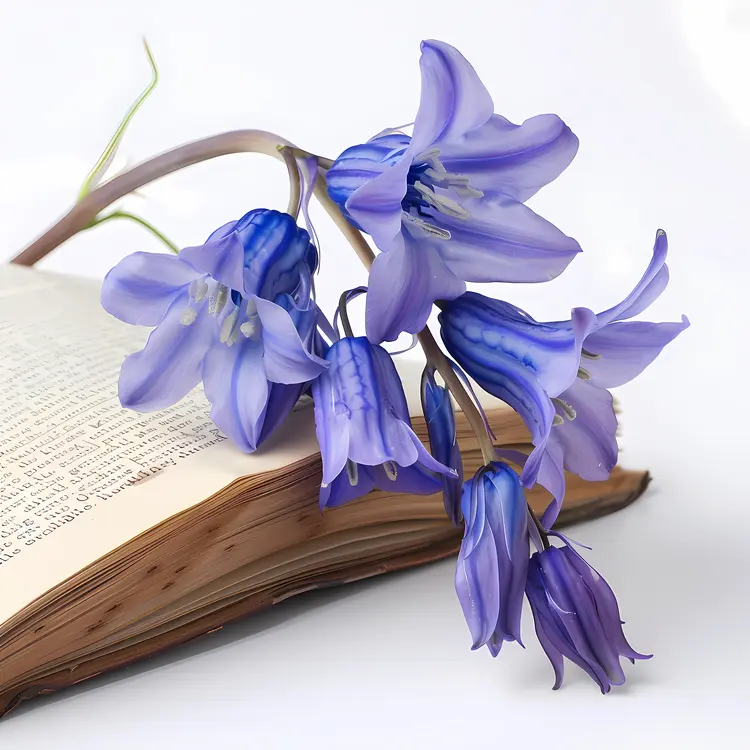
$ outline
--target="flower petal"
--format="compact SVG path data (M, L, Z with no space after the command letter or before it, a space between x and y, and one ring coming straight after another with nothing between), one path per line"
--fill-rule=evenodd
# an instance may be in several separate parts
M158 324L177 295L194 279L199 275L194 268L173 255L158 253L136 252L126 257L107 273L102 286L101 295L101 303L105 310L122 321L135 325L154 326Z
M417 462L405 468L398 465L394 479L389 476L382 465L371 468L378 488L389 493L395 493L416 494L420 495L433 494L441 490L442 486L440 479L423 467L421 463Z
M258 447L268 404L269 388L263 363L263 348L260 342L254 342L242 337L232 347L216 342L209 351L203 365L203 378L206 396L211 404L211 419L232 441L237 447L246 452L253 452Z
M180 252L178 257L202 273L208 274L215 280L231 289L242 293L244 289L244 250L240 237L234 230L223 236L216 236L224 227L211 235L208 241L204 245L183 248Z
M464 174L470 177L472 187L484 191L504 193L522 202L526 201L542 187L556 179L572 161L578 149L578 139L560 118L553 114L542 114L526 120L520 125L516 125L499 115L494 115L484 124L461 137L440 145L440 160L449 172Z
M138 411L149 411L161 409L174 404L200 383L203 359L218 333L215 319L201 309L192 324L187 326L179 321L188 304L189 294L185 291L171 303L159 325L152 331L144 348L140 351L128 356L122 364L119 381L119 395L122 406Z
M348 457L350 429L348 414L337 407L337 401L335 371L327 370L312 382L312 390L314 406L316 433L321 452L322 464L322 486L320 498L322 508L330 492L323 492L342 473Z
M329 366L324 360L309 351L304 345L289 313L279 305L259 297L253 296L262 327L264 350L264 361L267 379L272 382L287 384L303 383L314 379ZM317 319L317 310L312 308L307 313Z
M659 228L656 235L652 258L646 271L632 292L619 304L597 315L600 326L616 321L634 317L648 307L662 292L667 285L669 278L668 269L665 264L668 247L667 234Z
M405 153L385 171L364 183L351 194L345 204L346 212L361 229L371 235L377 247L384 251L390 250L401 227L402 203L407 187L407 175L412 162L409 153Z
M614 411L612 395L606 390L595 386L580 379L576 379L572 386L559 396L577 412L575 418L571 421L564 417L563 423L552 428L550 442L559 441L564 450L564 468L589 481L601 481L608 478L617 461L618 448L616 439L617 419Z
M460 279L475 282L546 282L558 276L581 250L578 243L521 203L505 195L488 195L481 199L463 200L462 205L472 213L469 219L453 218L441 213L435 213L435 223L452 233L449 241L433 241L447 269Z
M435 40L422 41L420 62L421 80L421 97L419 109L415 121L412 139L412 152L415 156L426 149L461 136L486 122L493 115L494 105L491 97L472 66L460 52L449 44Z
M684 315L680 323L674 322L656 323L636 321L629 321L612 323L588 336L585 341L586 351L601 356L597 359L583 359L581 365L590 375L589 384L603 388L613 388L628 382L637 376L658 356L662 349L691 324Z
M527 460L521 478L524 487L531 487L535 483L555 412L549 397L542 387L534 371L512 356L480 346L460 327L453 324L451 318L441 313L439 317L441 325L441 336L449 352L459 364L484 390L509 404L523 419L530 431L535 448Z
M438 299L453 299L465 291L465 283L448 270L435 248L435 243L427 240L420 242L407 231L403 231L399 235L392 249L377 255L370 272L366 308L366 325L368 338L374 343L396 340L402 332L417 333L424 327L430 314L433 302Z
M356 483L352 484L347 473L342 471L329 486L321 488L320 497L320 508L337 507L364 496L375 488L374 467L362 465L357 465Z

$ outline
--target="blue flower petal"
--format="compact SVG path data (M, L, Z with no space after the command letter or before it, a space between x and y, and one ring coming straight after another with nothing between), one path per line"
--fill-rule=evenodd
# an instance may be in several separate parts
M577 241L564 234L552 224L515 199L501 194L488 195L480 199L465 200L461 203L472 215L467 219L459 219L435 212L435 223L451 233L450 240L432 240L431 244L437 248L445 265L457 278L474 282L546 282L558 276L581 250Z
M240 237L234 230L223 236L216 236L220 230L216 230L204 245L183 248L180 252L178 257L202 273L208 274L215 280L231 289L242 293L244 289L244 250Z
M684 315L680 323L674 322L657 323L636 321L629 321L612 323L589 335L585 340L585 347L588 352L599 355L598 359L584 359L581 364L590 375L589 384L605 388L613 388L624 384L635 378L659 355L663 348L691 324Z
M421 97L419 109L415 121L412 139L412 152L415 156L424 150L459 137L485 123L493 115L494 105L491 97L472 66L458 50L450 45L436 40L422 41L420 62L421 80Z
M366 308L366 325L368 338L374 343L396 340L402 332L417 333L425 326L435 300L455 298L465 291L465 283L450 272L432 243L419 244L408 231L402 231L392 249L377 256L370 272Z
M264 349L264 361L267 378L274 383L293 384L311 381L329 366L326 361L312 353L303 342L291 316L284 308L273 302L254 296L254 300L261 323ZM312 308L307 312L313 319L317 319L317 310Z
M203 359L218 334L216 320L207 314L204 309L198 311L197 317L191 325L183 325L180 320L188 304L189 299L187 289L171 303L159 325L152 331L144 348L126 358L121 369L119 381L119 395L122 406L138 411L149 411L162 409L175 403L200 383Z
M105 310L122 321L135 325L154 326L158 324L175 298L184 292L187 285L199 275L195 269L177 257L161 253L137 252L129 255L108 272L102 285L101 302Z
M266 413L269 391L269 384L266 378L262 344L241 337L232 347L216 342L209 351L204 362L202 375L207 399L211 404L211 419L242 451L252 452L258 447Z
M524 203L541 188L556 179L572 161L578 149L578 139L556 114L543 114L528 119L519 126L496 114L480 127L467 133L462 137L440 145L440 160L449 172L464 174L470 177L472 187L485 192L503 193Z

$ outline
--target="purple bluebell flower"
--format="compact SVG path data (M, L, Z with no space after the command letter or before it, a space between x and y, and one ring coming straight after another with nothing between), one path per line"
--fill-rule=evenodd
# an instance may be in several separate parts
M619 657L625 657L631 660L652 658L633 650L625 639L616 598L608 583L568 544L562 547L550 547L532 555L528 570L526 593L533 615L537 636L554 669L556 679L553 688L558 689L562 685L565 656L586 672L600 687L603 694L608 693L612 685L622 685L626 679Z
M530 551L528 525L528 514L525 495L517 474L507 464L496 462L491 465L480 468L473 478L465 482L462 491L461 506L465 522L465 531L458 558L455 581L456 591L473 639L473 650L486 644L493 656L497 656L504 641L521 641L520 622Z
M155 327L142 350L126 357L120 372L119 393L122 406L139 411L157 410L175 403L203 380L213 420L241 450L254 451L292 409L304 386L329 365L312 351L318 311L311 299L311 275L317 264L317 252L305 230L299 228L291 215L259 208L215 231L202 246L184 248L177 256L140 252L128 256L106 275L101 297L105 310L126 323Z
M372 236L381 252L371 268L366 313L367 335L375 343L394 340L402 332L418 333L426 323L434 300L455 298L465 290L465 281L542 282L558 276L580 250L579 244L525 206L524 202L568 167L578 148L578 139L557 115L547 114L531 118L519 126L494 113L493 101L471 65L453 46L432 39L422 43L420 64L422 83L421 101L411 137L393 130L343 152L326 175L329 194L352 223Z
M522 416L530 430L535 448L526 462L520 479L527 488L539 480L556 498L541 519L548 529L556 518L564 490L564 468L590 481L606 479L617 461L616 420L610 389L636 377L690 323L683 315L682 322L654 323L627 320L643 311L662 293L668 281L666 233L658 230L651 263L631 294L621 303L597 315L585 308L574 308L570 321L539 323L515 306L470 292L443 304L440 318L442 339L455 360L486 390L510 405Z
M364 337L346 337L334 342L324 356L331 366L312 383L317 436L322 455L323 475L320 496L320 508L337 506L364 495L375 487L395 493L430 494L440 491L442 485L439 475L454 475L455 471L431 456L412 430L402 384L389 354L379 346L373 345Z
M461 496L463 480L463 468L460 450L457 439L454 408L448 390L435 381L434 368L427 364L422 376L421 391L422 406L426 422L432 455L443 464L455 470L456 475L442 475L444 503L447 515L456 526L461 522Z

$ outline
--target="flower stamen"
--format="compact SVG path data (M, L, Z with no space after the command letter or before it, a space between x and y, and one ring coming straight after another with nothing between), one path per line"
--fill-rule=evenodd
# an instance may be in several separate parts
M571 421L575 419L577 415L577 413L571 405L564 401L558 398L552 398L551 400L555 406L560 408L563 412L566 418Z
M397 479L398 473L398 469L396 463L393 461L387 461L383 463L383 468L389 480L394 481Z
M351 486L356 486L358 482L358 465L350 459L347 459L346 468L347 475L349 482Z

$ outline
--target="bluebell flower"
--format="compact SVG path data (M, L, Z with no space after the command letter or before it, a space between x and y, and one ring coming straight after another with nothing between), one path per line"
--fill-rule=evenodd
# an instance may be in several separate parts
M312 384L317 436L321 451L323 472L320 500L320 508L337 506L364 495L376 487L393 493L432 494L443 488L439 475L454 475L455 471L432 457L412 430L402 385L390 355L379 346L373 345L364 337L347 337L334 342L324 357L330 365Z
M494 657L498 654L504 641L516 641L521 643L520 622L530 552L527 520L528 514L525 495L517 474L507 465L498 462L480 468L473 478L464 482L461 503L465 524L465 531L458 558L455 581L457 594L473 639L473 650L486 644Z
M434 369L428 364L423 373L421 387L421 396L423 411L427 427L432 455L443 464L455 470L456 475L442 475L444 503L447 515L456 526L461 522L461 495L463 479L463 469L460 449L457 439L455 416L453 404L447 389L436 382L434 376Z
M175 403L203 380L214 423L241 449L252 452L288 414L306 384L329 366L313 350L318 311L310 296L310 276L317 264L317 252L305 230L299 228L290 215L260 208L214 231L204 245L184 248L177 256L140 252L128 256L107 274L101 291L102 304L108 312L127 323L154 327L144 348L126 358L120 371L119 394L122 405L138 411L158 410Z
M532 555L528 570L526 593L533 615L537 636L554 669L555 679L554 690L562 685L565 656L586 672L600 687L603 694L608 693L612 685L622 685L626 678L619 658L626 657L634 664L636 659L647 659L652 657L635 652L625 639L617 601L613 592L604 579L568 544L562 547L550 547Z
M543 516L543 523L549 528L557 516L564 489L564 468L591 482L606 479L617 461L616 420L610 388L624 384L639 374L690 323L683 315L682 322L654 323L627 320L643 311L661 294L668 282L666 233L658 230L651 263L631 294L621 303L597 315L585 308L575 308L569 321L540 323L515 306L470 292L443 304L440 318L442 339L455 360L486 390L510 405L522 416L528 427L535 447L524 466L521 481L528 488L539 480L556 499Z
M380 252L371 269L366 311L367 336L375 343L394 340L403 331L416 333L424 327L434 300L457 298L466 288L465 281L542 282L558 276L580 250L579 244L525 206L524 202L568 167L578 148L578 139L557 115L547 114L531 118L519 126L494 113L493 101L471 65L453 46L432 40L423 42L420 63L422 86L421 100L411 137L393 130L343 152L326 175L329 195L353 224L372 236Z

